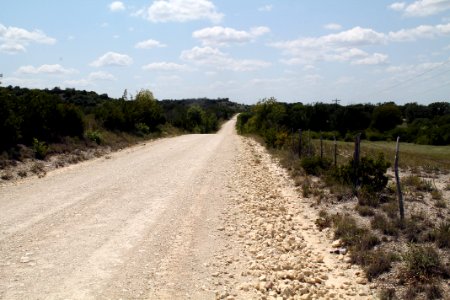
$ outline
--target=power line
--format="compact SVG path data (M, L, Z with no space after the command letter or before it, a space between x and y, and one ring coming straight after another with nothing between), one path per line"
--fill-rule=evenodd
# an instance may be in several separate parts
M418 93L416 95L426 94L427 93L431 91L437 90L444 87L449 87L450 85L450 81L447 81L447 82L443 84L426 90Z
M438 69L448 64L450 64L450 60L446 60L448 61L443 62L440 64L423 72L413 76L413 77L408 78L408 79L388 87L381 90L372 94L372 96L375 96L390 90L397 87L407 84L415 80L420 77ZM445 73L449 71L450 70L446 70L446 71L440 73L430 78L434 78Z

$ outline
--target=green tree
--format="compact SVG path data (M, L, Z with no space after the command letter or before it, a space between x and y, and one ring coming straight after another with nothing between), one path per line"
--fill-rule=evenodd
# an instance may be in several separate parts
M372 114L372 120L371 127L382 132L390 130L394 128L398 125L402 124L402 115L400 110L398 106L393 103L386 103L375 107L375 108Z
M134 122L135 124L142 123L147 125L152 131L156 129L157 125L161 124L164 121L162 109L158 103L155 99L152 92L149 90L145 90L143 89L137 93L135 100L136 116Z

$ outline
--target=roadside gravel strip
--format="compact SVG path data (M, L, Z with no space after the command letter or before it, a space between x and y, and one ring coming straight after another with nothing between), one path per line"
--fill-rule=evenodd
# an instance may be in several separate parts
M306 200L300 199L285 172L276 165L262 147L253 141L236 135L233 120L224 125L217 135L189 135L155 141L130 148L108 156L50 172L43 178L31 178L0 186L0 299L9 299L280 299L373 298L374 291L363 276L361 271L345 262L345 257L328 253L330 243L329 232L319 232L314 225L315 213Z
M258 299L376 299L376 285L369 284L361 269L348 263L348 256L331 254L332 234L329 230L319 231L315 224L317 213L311 206L313 199L302 199L288 175L271 157L261 145L248 138L240 138L237 162L237 169L232 179L233 195L228 210L223 214L226 221L225 232L232 238L233 250L225 253L225 265L237 258L238 268L224 268L225 272L233 274L233 270L242 270L230 290L219 292L219 298Z

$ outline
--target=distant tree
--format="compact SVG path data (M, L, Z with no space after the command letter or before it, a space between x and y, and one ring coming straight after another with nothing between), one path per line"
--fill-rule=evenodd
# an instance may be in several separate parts
M408 124L412 123L415 120L419 118L429 118L431 114L430 108L424 105L420 105L415 102L413 103L408 103L404 105L404 117L405 117Z
M372 120L371 127L380 131L380 132L384 132L394 128L402 123L402 117L401 112L398 106L393 103L386 103L375 107L375 108L372 114Z
M187 129L193 132L201 133L203 131L202 129L203 121L205 118L205 113L203 109L200 106L196 105L192 105L187 111L187 115L186 119L187 123Z
M136 109L136 116L134 122L135 124L139 123L143 123L147 125L151 130L155 130L158 125L164 122L163 112L161 107L155 99L152 92L149 90L145 90L143 89L137 93L135 101Z
M125 89L121 98L123 100L127 100L128 98L128 93L127 89Z

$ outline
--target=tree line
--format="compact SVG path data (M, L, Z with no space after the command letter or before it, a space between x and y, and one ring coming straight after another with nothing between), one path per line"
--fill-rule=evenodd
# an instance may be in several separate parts
M158 133L164 125L174 126L186 132L199 133L207 133L216 131L221 121L228 119L237 112L242 110L242 106L225 99L190 99L179 101L173 100L157 101L150 90L141 90L132 98L123 97L118 99L110 98L107 94L59 88L39 90L8 86L0 88L0 153L12 154L19 144L31 147L37 143L63 143L67 136L82 142L89 139L101 142L96 133L104 131L121 132L141 136L152 133Z
M313 137L321 136L326 139L353 140L356 134L361 133L361 138L373 141L388 140L395 140L398 135L402 141L421 144L438 145L450 145L450 102L437 102L426 105L411 103L400 105L391 102L375 104L356 104L344 106L336 104L316 103L312 104L292 103L286 103L278 102L274 97L260 101L246 112L239 115L237 127L242 133L255 133L261 135L269 146L274 147L283 146L287 141L289 134L299 129L310 130Z

